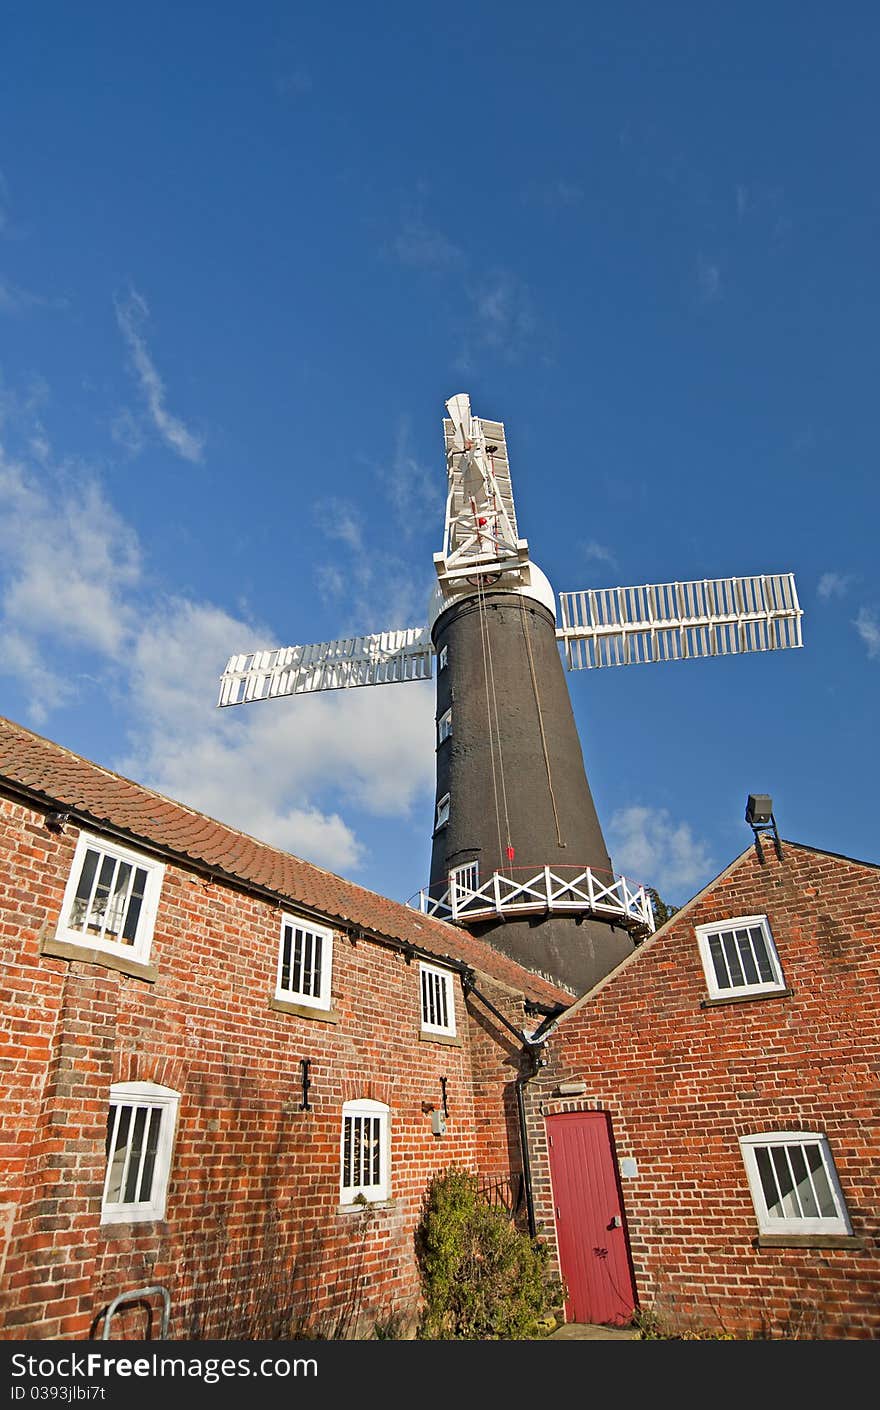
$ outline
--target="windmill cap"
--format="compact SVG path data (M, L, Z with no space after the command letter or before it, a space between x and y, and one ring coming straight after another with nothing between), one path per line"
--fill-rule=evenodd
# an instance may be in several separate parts
M526 584L517 584L501 582L493 584L489 589L493 594L503 592L532 599L547 609L556 622L555 594L549 580L540 568L530 561L529 568L530 581ZM429 601L428 612L428 625L431 630L438 618L455 602L469 596L478 596L476 586L464 592L458 592L453 596L447 595L438 582L434 588Z

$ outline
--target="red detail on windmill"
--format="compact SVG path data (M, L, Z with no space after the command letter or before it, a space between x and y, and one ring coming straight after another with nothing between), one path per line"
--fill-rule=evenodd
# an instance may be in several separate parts
M508 861L513 862L515 855L515 849L511 846L507 846L506 853Z

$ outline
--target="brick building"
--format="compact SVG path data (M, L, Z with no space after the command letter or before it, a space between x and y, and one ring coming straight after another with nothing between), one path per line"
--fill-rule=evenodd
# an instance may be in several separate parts
M45 1339L101 1336L103 1312L116 1296L149 1285L171 1294L171 1338L293 1335L304 1320L326 1331L412 1312L418 1290L412 1236L430 1174L453 1163L473 1169L504 1199L522 1172L516 1094L522 1029L531 1033L572 998L467 933L396 904L196 813L6 721L0 721L0 897L2 1121L0 1139L0 1336ZM144 1308L122 1309L113 1336L147 1334Z
M628 1321L636 1304L678 1327L802 1337L876 1337L880 1331L880 1082L877 1051L880 1037L880 867L786 841L780 847L750 848L607 977L570 1007L543 1045L543 1065L528 1090L536 1211L549 1234L555 1233L573 1320Z

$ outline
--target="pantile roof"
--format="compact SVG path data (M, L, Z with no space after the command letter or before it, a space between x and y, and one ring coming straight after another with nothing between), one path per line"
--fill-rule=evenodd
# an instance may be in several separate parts
M82 821L109 827L141 843L222 878L264 892L334 921L421 949L438 958L459 961L541 1004L571 1003L572 996L544 977L529 972L488 944L464 931L389 899L213 819L88 760L10 720L0 717L0 779L50 808L74 811Z

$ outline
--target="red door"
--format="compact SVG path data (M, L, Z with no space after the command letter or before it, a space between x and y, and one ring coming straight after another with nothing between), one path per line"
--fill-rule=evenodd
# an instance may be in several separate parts
M547 1125L550 1167L561 1272L569 1291L565 1317L572 1322L621 1325L630 1324L635 1306L634 1287L615 1160L612 1153L609 1122L605 1112L574 1112L548 1116Z

